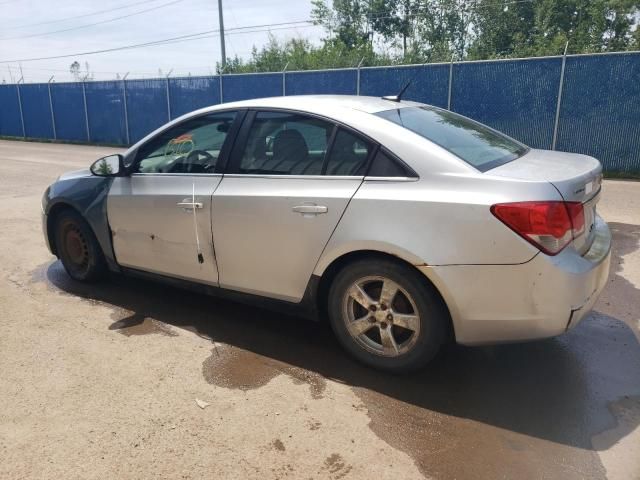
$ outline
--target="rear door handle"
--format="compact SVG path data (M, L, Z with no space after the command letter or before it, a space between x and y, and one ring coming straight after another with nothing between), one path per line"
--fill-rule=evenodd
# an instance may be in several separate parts
M327 206L311 204L305 204L303 205L294 206L292 209L295 212L303 214L321 214L329 212Z
M178 205L177 206L184 209L194 209L194 208L198 209L202 209L203 207L203 203L199 202L180 202L176 204Z

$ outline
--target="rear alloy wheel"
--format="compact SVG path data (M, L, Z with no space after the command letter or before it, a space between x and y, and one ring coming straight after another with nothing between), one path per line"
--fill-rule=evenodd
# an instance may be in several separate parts
M56 219L55 241L58 255L66 271L73 279L81 281L94 281L103 277L106 271L106 264L103 254L92 230L83 218L78 214L70 210L59 213Z
M329 294L329 310L333 328L344 347L362 362L380 369L396 372L408 371L421 367L435 356L444 340L447 322L447 313L437 293L415 270L388 260L359 261L348 266L336 276Z

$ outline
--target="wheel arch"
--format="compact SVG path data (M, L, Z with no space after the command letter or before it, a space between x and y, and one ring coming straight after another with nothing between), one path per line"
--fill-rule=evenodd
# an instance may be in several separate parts
M67 199L60 199L49 205L46 212L46 233L51 251L55 256L59 256L57 250L55 239L55 226L57 217L64 211L71 211L83 218L94 235L110 270L115 272L119 272L120 268L116 262L112 247L111 238L111 233L106 218L106 212L102 214L102 208L93 208L95 204L84 210Z
M50 207L47 213L46 231L47 237L51 251L54 255L58 256L57 247L55 239L55 229L57 217L64 211L72 211L82 216L80 211L70 203L61 200Z
M319 318L327 318L327 306L329 290L333 280L340 271L353 262L365 259L380 259L389 260L393 262L410 268L418 273L425 285L436 293L444 308L447 313L447 320L446 318L449 339L455 340L455 326L452 316L451 300L447 301L449 295L445 293L445 296L437 284L442 286L442 283L433 279L415 264L404 258L384 251L368 249L361 249L348 252L336 257L329 263L325 267L321 272L314 273L318 279L318 283L316 297L316 309L320 313Z

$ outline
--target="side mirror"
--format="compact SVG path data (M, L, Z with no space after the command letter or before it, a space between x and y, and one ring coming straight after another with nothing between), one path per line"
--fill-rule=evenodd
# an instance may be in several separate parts
M123 155L118 154L110 155L97 160L91 165L90 170L93 175L105 177L113 177L121 175L125 171Z

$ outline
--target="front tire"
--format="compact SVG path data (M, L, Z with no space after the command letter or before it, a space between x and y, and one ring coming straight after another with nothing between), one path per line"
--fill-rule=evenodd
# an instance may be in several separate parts
M70 210L66 210L57 215L55 225L55 234L56 250L64 268L71 278L78 281L91 282L99 280L105 276L107 268L105 259L102 251L92 230L86 221L77 212Z
M422 367L435 357L445 340L448 322L448 313L437 291L414 269L396 262L384 259L359 260L346 266L336 275L329 291L328 308L331 325L343 347L359 361L375 368L396 373L411 371Z

